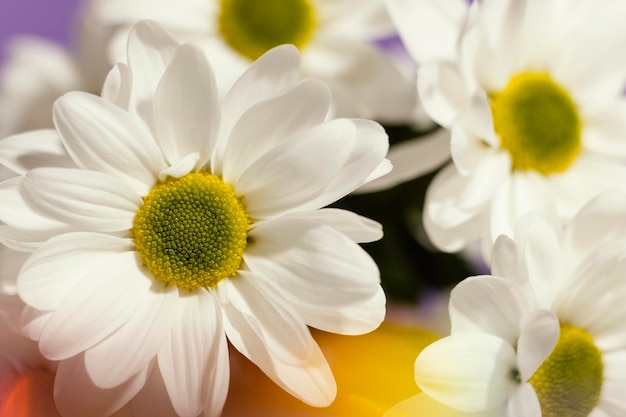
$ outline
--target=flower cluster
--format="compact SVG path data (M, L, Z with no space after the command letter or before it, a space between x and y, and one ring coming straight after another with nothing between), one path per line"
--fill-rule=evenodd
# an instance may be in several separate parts
M621 1L509 0L81 0L76 47L71 51L45 40L22 38L12 41L0 79L0 416L99 417L340 416L526 417L622 417L626 412L626 306L626 122L626 54L622 53L626 4Z

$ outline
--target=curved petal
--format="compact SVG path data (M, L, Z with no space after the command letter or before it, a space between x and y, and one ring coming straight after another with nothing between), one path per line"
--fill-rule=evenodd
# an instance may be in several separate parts
M283 217L290 218L301 219L308 222L312 221L324 225L330 226L342 233L355 242L360 243L367 243L379 240L383 237L382 225L380 223L347 210L332 208L326 208L317 210L298 212L294 212Z
M167 32L154 22L146 21L140 21L133 26L128 37L127 50L128 62L131 78L131 88L128 108L131 112L139 115L150 128L154 129L154 119L152 101L156 88L175 52L178 44Z
M163 153L169 164L173 165L190 153L198 152L200 156L196 169L208 162L216 142L220 127L220 103L214 74L205 54L196 47L186 43L178 48L159 84L154 95L154 114L158 137Z
M417 82L419 96L422 104L428 115L437 123L446 128L450 128L461 112L466 107L469 102L470 94L456 67L448 63L441 64L425 64L418 69Z
M20 175L24 175L29 171L38 167L60 167L71 168L76 166L66 151L56 130L50 129L27 132L11 136L0 140L0 165L4 165L14 172Z
M89 271L71 290L46 323L39 340L40 349L43 355L52 360L62 360L77 354L95 345L132 318L141 299L149 289L152 279L143 273L137 253L132 252L124 252L113 256L110 262L106 262Z
M605 242L614 241L623 236L626 225L624 214L626 210L626 195L615 191L607 191L593 199L580 210L566 228L563 240L563 252L575 259L581 259Z
M136 311L131 318L111 335L90 349L85 354L85 366L90 377L96 386L103 388L112 388L123 383L142 370L154 359L169 335L174 317L173 313L178 299L178 289L174 286L162 290L162 284L155 282L151 291L147 293L138 305Z
M485 333L456 333L435 342L424 349L415 361L415 379L422 391L441 403L463 411L472 412L496 408L503 405L517 384L511 372L516 366L515 350L501 338Z
M104 100L99 97L79 92L73 92L65 95L57 100L53 109L55 124L66 148L79 167L108 173L118 176L134 187L141 195L145 195L153 185L157 174L164 168L163 156L150 134L140 122L130 114L117 106Z
M542 417L541 406L533 387L529 384L523 384L510 395L507 405L506 416L509 417Z
M374 180L380 176L388 173L391 168L390 163L385 157L389 149L388 137L382 126L373 121L361 119L350 119L357 129L355 142L347 160L336 175L330 181L319 197L305 204L302 208L315 209L331 204L368 182Z
M176 412L182 417L194 417L203 412L208 403L213 411L204 415L208 417L219 415L226 399L229 380L228 352L218 300L212 292L201 289L189 294L181 294L178 299L178 309L169 313L175 316L169 339L158 354L158 363L169 397Z
M519 220L526 212L534 211L544 216L550 222L558 222L554 202L554 194L550 190L543 177L536 173L528 171L515 171L503 182L496 192L490 204L490 218L488 222L491 242L494 242L499 235L503 234L513 237Z
M78 355L60 362L56 372L54 394L57 407L63 416L72 417L108 417L127 403L143 386L146 380L146 372L141 372L122 385L106 390L96 387L90 379L85 369L83 355Z
M536 213L532 212L522 216L518 223L515 234L515 239L518 244L528 272L528 281L534 293L538 305L544 308L550 308L563 279L561 264L562 260L560 239L557 233L560 232L558 223L550 223Z
M490 276L478 276L465 279L452 290L449 306L450 316L452 327L452 333L465 332L482 332L491 334L504 340L512 346L516 345L520 332L520 322L525 313L533 307L532 302L521 286L514 282L506 279Z
M371 182L367 183L358 189L355 193L366 193L379 191L391 188L404 182L421 176L430 173L445 163L450 157L450 131L446 129L440 129L433 133L422 137L413 139L391 146L387 157L393 166L393 170L389 173Z
M226 145L226 140L236 122L240 119L243 114L255 104L280 95L296 84L300 77L300 56L298 50L292 45L282 45L268 51L247 68L243 74L239 77L222 101L222 119L220 141L216 149L215 160L219 161L223 159L224 146ZM212 167L218 172L222 169L218 166Z
M295 136L289 141L276 146L260 157L244 171L235 183L236 192L243 196L249 215L255 218L265 218L277 215L314 200L337 175L347 161L356 140L356 129L353 122L343 119L336 119L316 126Z
M235 281L228 282L220 288L220 297L230 301L223 305L226 333L233 346L258 366L265 374L286 391L310 405L321 407L329 405L336 396L336 386L328 364L322 352L312 337L303 321L287 306L279 300L274 298L268 293L261 292L254 284L254 276L242 273Z
M249 234L255 243L246 248L245 262L253 273L260 276L259 280L274 291L278 291L309 325L323 330L346 334L361 334L375 329L385 317L385 299L380 289L378 268L366 252L359 246L332 228L298 219L283 219L265 222ZM371 308L365 312L365 306Z
M490 258L490 263L491 273L495 276L511 279L522 284L527 282L527 274L526 267L520 254L516 242L506 235L500 235L495 241Z
M18 282L18 290L21 298L29 305L40 310L47 311L57 309L78 282L84 278L92 269L112 263L115 256L133 250L132 242L126 239L101 234L89 233L71 233L61 235L50 240L30 256L21 270Z
M101 96L104 100L108 101L128 111L131 91L131 80L130 71L127 65L121 63L116 65L111 69L106 78L102 89Z
M517 343L517 367L522 382L527 382L539 367L548 357L554 348L559 337L560 329L559 320L554 313L548 310L536 310L524 317L520 324L521 331Z
M21 185L22 194L35 210L46 213L51 217L80 229L91 230L97 232L114 232L131 230L136 213L143 203L140 196L130 187L118 178L101 172L75 169L59 168L39 168L31 171L26 175Z
M308 79L301 82L281 95L256 104L249 108L234 125L225 148L222 164L222 174L226 182L235 181L239 174L258 158L272 148L290 139L296 134L314 127L324 121L330 104L330 92L324 83L316 79Z

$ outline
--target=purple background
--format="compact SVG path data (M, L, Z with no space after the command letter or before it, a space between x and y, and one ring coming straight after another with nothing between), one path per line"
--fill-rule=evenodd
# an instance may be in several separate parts
M0 66L4 61L4 45L7 39L16 34L35 34L68 45L72 43L73 22L80 0L0 0Z

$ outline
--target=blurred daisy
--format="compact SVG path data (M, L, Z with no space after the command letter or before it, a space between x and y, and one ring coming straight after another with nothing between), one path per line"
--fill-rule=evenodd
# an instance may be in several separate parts
M0 138L19 132L36 129L53 127L51 113L54 100L68 91L77 90L99 93L104 79L110 68L106 55L102 52L105 47L108 36L104 31L99 29L86 14L81 14L77 50L69 50L58 44L45 39L29 35L22 35L11 38L4 47L8 55L0 76ZM0 170L0 179L7 176Z
M598 193L613 188L626 189L626 100L623 95L626 70L626 56L621 51L626 35L622 28L626 4L616 1L601 9L592 1L572 3L558 0L540 2L525 0L486 0L469 3L459 0L429 1L388 0L389 8L407 47L421 65L418 71L418 92L423 105L432 119L451 131L451 163L436 176L427 192L424 220L429 237L443 251L458 251L482 235L485 254L499 234L512 235L517 220L525 212L535 210L551 218L566 220Z
M19 273L18 293L28 305L22 316L25 333L37 341L46 358L61 360L83 354L86 371L99 388L110 389L142 377L155 361L174 409L181 416L219 416L227 393L229 377L227 339L281 387L311 405L326 406L334 399L336 387L326 360L306 326L342 334L361 334L375 329L383 319L386 307L377 267L358 243L381 238L381 225L348 211L322 208L390 169L385 157L388 145L384 130L373 121L344 119L326 120L331 97L325 83L315 79L299 80L299 54L293 46L279 47L262 56L248 69L220 103L213 73L202 51L188 44L180 46L155 24L138 24L129 37L128 65L118 64L107 79L102 98L79 92L66 94L54 104L55 131L37 131L2 140L3 162L22 176L0 184L2 240L15 249L34 250ZM57 154L48 167L37 165L43 152Z
M609 192L594 199L574 218L563 234L534 212L522 216L514 241L503 235L495 242L492 260L493 276L471 277L457 285L451 294L450 309L452 325L451 335L434 343L422 351L415 362L415 380L425 394L408 400L391 411L388 416L416 415L421 406L440 410L429 414L435 416L567 416L580 417L595 416L618 417L626 413L624 398L626 359L626 324L623 319L626 309L623 300L626 295L626 282L623 278L626 256L623 234L626 211L626 196Z
M283 44L293 44L301 51L303 75L320 78L327 82L333 93L333 105L337 115L348 117L363 117L391 121L403 121L410 117L415 98L414 84L403 76L400 70L374 42L377 38L387 37L396 32L381 0L199 0L168 0L156 2L148 0L91 0L91 11L99 26L118 30L109 50L114 62L120 62L124 55L128 30L135 21L148 18L159 23L179 40L197 44L206 52L215 70L220 91L225 92L251 62L273 47Z

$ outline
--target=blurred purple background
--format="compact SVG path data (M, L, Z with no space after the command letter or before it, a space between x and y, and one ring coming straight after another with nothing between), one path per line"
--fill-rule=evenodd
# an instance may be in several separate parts
M16 34L35 34L68 45L72 43L73 22L80 0L0 0L0 66L4 60L4 46L7 39Z

